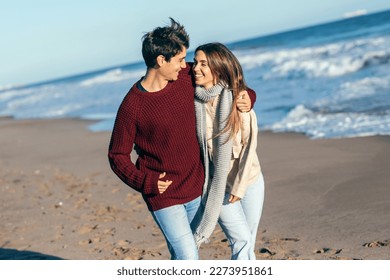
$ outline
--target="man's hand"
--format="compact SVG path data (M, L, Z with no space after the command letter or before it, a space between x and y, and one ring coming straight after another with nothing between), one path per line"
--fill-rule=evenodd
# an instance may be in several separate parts
M237 107L239 111L243 113L248 112L250 111L251 107L251 99L250 99L247 91L245 89L243 92L242 90L239 94L237 102Z
M240 200L241 200L241 198L237 196L231 194L229 200L230 203L234 203Z
M160 194L164 193L169 186L171 185L172 181L166 180L167 181L158 180L158 189ZM166 172L164 172L159 175L159 179L162 179L164 176L165 178Z

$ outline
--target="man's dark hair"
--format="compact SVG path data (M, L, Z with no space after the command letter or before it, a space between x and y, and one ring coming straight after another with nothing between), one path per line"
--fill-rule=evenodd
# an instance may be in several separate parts
M184 46L187 50L189 47L189 36L186 32L183 26L178 23L174 19L170 18L171 22L171 26L159 27L155 28L153 31L147 33L143 36L142 53L145 63L148 68L154 67L156 63L156 59L159 55L163 55L166 61L170 62L170 59L182 51Z

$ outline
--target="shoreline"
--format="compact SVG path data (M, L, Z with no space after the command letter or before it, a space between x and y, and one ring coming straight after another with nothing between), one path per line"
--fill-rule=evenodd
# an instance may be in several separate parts
M90 132L87 126L97 121L73 119L19 120L2 117L0 123L2 133L0 151L0 259L169 259L164 239L148 211L140 195L122 183L110 169L107 158L108 143L111 132ZM258 152L266 184L265 202L256 245L256 255L258 259L389 259L390 232L390 198L388 166L390 166L390 136L375 136L335 139L310 139L303 134L260 131L259 137ZM218 226L209 243L202 246L200 252L201 259L229 259L230 253L226 240Z

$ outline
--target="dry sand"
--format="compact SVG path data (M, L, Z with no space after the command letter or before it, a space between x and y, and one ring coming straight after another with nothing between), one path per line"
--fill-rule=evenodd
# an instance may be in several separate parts
M169 259L164 239L151 217L140 195L122 183L110 169L106 156L110 132L92 133L86 129L90 122L77 120L37 120L17 121L2 117L0 126L0 259L135 259ZM390 259L390 137L370 137L347 139L311 140L302 135L261 132L259 138L259 153L266 184L265 204L258 234L256 253L258 259ZM217 227L210 243L202 246L200 253L202 259L230 259L230 250L221 229Z

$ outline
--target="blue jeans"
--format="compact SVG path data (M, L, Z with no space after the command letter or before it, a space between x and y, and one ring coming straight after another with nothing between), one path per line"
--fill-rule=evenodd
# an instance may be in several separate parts
M201 197L199 197L187 203L172 206L151 212L153 217L160 228L166 240L168 248L170 252L172 260L198 260L199 258L198 250L195 242L191 225L198 210L200 205Z
M229 203L230 194L226 193L219 219L219 223L229 241L231 248L231 260L254 260L256 259L254 251L258 226L261 217L264 199L264 181L262 173L256 183L248 187L246 194L241 200L234 203Z

